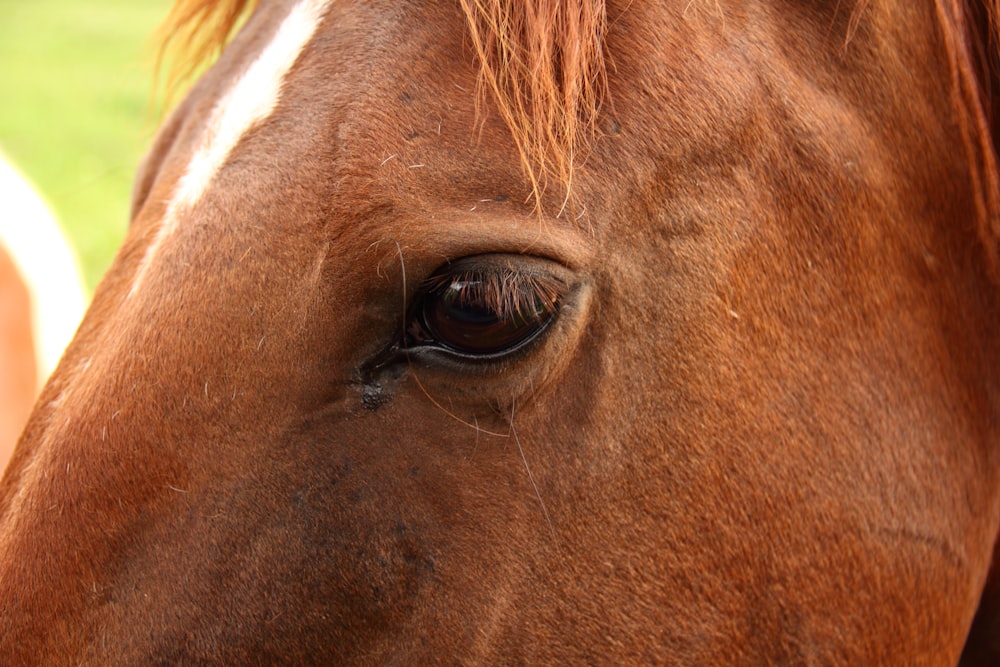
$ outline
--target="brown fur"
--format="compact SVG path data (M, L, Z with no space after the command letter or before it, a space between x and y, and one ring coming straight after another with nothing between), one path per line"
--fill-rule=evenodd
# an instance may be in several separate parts
M979 231L996 280L1000 285L1000 173L997 162L997 142L1000 138L999 112L993 99L1000 88L1000 67L997 50L1000 45L1000 4L995 0L937 0L937 9L950 60L953 102L962 131L963 144L970 164L978 211Z
M480 96L499 112L512 134L538 204L547 177L553 177L568 197L571 192L573 174L582 146L594 130L599 109L606 93L604 40L607 30L605 0L544 0L536 3L519 0L460 0L467 18L470 38L480 65Z
M842 3L773 1L608 2L601 39L606 85L589 140L585 110L571 151L574 216L557 218L566 196L525 176L525 135L475 95L486 69L520 47L475 46L469 23L507 14L449 2L338 0L290 73L274 114L245 134L200 201L184 212L134 295L133 281L211 110L241 68L265 47L291 3L264 1L163 128L137 177L133 227L71 349L39 402L0 488L0 664L956 664L996 664L997 580L990 578L1000 520L1000 293L993 278L991 75L987 13L943 0ZM459 262L464 272L509 265L522 293L536 274L559 289L558 314L538 340L500 359L471 363L438 350L400 349L408 320L430 277ZM492 94L531 107L534 87L499 79ZM562 64L551 63L547 101L567 105ZM541 117L564 142L562 111ZM534 107L515 112L535 132ZM553 35L542 51L568 48Z
M496 110L512 133L537 204L548 178L554 179L568 199L571 195L574 167L592 137L599 111L606 96L606 59L604 40L608 29L605 0L547 0L540 2L517 0L459 0L468 22L469 39L480 66L479 91L485 105ZM953 101L963 129L963 142L973 169L983 241L1000 281L1000 178L995 158L993 96L999 87L995 48L1000 41L1000 0L935 0L951 60ZM168 77L168 89L172 89L220 51L243 16L253 10L259 0L178 0L161 29L160 62L174 46L177 55ZM850 26L845 35L849 43L869 2L861 0L850 11Z
M538 205L546 182L550 176L570 195L574 165L593 131L606 86L603 46L607 25L604 0L546 0L542 2L515 0L460 0L468 21L470 41L481 67L478 87L481 97L496 109L510 130L519 150L521 162L532 184L533 197ZM160 62L176 46L176 60L167 78L170 91L222 49L240 18L255 7L258 0L178 0L161 30Z

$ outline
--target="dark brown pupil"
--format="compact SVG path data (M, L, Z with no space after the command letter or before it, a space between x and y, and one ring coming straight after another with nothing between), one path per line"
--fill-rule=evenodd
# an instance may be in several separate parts
M547 327L555 312L555 302L546 303L537 291L522 288L515 294L503 294L503 285L496 284L500 277L484 275L455 277L446 283L435 288L425 296L422 311L422 320L427 331L437 344L460 353L485 356L508 352L531 340Z

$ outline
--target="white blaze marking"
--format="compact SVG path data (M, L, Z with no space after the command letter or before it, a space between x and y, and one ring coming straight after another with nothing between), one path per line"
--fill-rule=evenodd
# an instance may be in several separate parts
M163 243L176 229L181 215L198 201L243 135L250 129L273 113L279 99L283 80L314 33L330 0L302 0L290 12L281 25L272 41L259 55L236 84L217 102L211 113L201 138L184 174L179 180L172 198L168 205L164 220L152 244L148 247L130 291L130 296L137 290Z

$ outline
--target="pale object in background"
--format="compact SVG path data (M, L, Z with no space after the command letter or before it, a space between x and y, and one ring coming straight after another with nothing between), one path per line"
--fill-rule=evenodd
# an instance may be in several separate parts
M0 152L0 247L8 257L0 259L4 270L0 270L0 316L8 320L0 323L0 344L7 347L0 352L0 446L0 470L4 467L38 391L54 368L75 332L85 310L87 301L77 262L52 213L30 184ZM24 341L30 328L30 340ZM28 321L16 321L26 317Z

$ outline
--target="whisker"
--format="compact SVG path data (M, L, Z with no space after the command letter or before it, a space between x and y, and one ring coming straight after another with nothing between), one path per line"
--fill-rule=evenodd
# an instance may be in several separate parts
M521 443L514 426L514 402L512 401L509 425L510 433L514 439L521 457L527 475L540 506L545 520L554 540L557 537L556 532L550 518L547 508L542 498L529 466Z
M451 412L433 398L420 381L415 372L412 377L422 392L432 404L448 416L458 422L475 430L477 434L482 433L503 438L510 438L510 433L500 433L487 430L478 425L478 419L475 424L469 422Z

